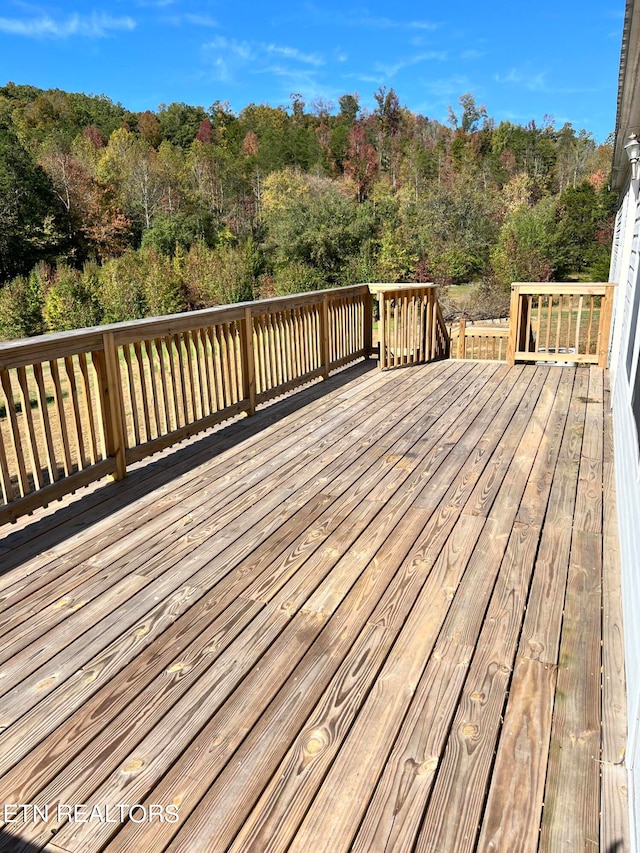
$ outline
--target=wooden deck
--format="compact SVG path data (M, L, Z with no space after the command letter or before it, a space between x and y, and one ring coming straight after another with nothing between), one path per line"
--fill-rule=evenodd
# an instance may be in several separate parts
M2 531L0 562L0 819L3 804L37 804L48 819L24 810L0 831L0 850L136 853L214 851L324 853L388 851L627 851L624 769L625 707L611 434L606 373L598 368L565 368L446 361L380 373L365 362L214 432L138 465L124 481L94 489ZM77 820L58 819L57 805L83 804ZM142 805L121 824L116 804Z

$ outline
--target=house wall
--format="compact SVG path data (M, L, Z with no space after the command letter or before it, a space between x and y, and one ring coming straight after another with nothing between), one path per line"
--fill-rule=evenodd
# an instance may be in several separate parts
M640 372L638 365L640 341L640 209L638 185L637 181L627 184L616 222L610 276L610 280L618 283L614 311L610 358L614 435L614 451L620 547L627 686L628 730L626 762L629 773L631 836L635 841L635 850L640 850L640 617L640 482L638 419L634 414L632 403L635 388L640 388Z

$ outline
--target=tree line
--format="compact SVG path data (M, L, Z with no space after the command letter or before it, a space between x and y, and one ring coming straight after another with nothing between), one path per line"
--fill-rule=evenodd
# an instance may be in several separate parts
M512 280L553 280L576 274L596 281L607 278L616 197L607 188L612 142L598 145L590 134L566 124L557 129L551 116L525 126L494 121L470 93L462 95L445 124L407 110L394 90L381 87L374 95L375 109L364 110L357 94L344 94L336 106L319 99L308 105L295 93L287 106L248 105L237 114L218 100L207 109L182 103L163 104L155 111L132 112L104 97L8 84L0 89L0 337L10 338L363 281L433 281L442 286L475 281L484 295L503 294Z

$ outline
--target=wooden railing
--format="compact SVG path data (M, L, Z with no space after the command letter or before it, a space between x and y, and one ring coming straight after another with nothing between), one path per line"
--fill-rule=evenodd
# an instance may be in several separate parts
M33 338L0 344L0 524L14 519L107 475L122 479L128 465L167 446L240 413L253 414L258 404L372 353L372 294L367 284L352 287L309 293Z
M422 363L449 356L449 337L437 297L435 284L416 285L380 284L370 284L371 289L378 294L379 310L379 365L382 369L404 365Z
M485 360L506 360L507 346L509 335L509 327L475 325L468 325L465 319L461 319L458 324L452 325L450 333L451 343L451 356L460 359Z
M581 364L595 364L606 368L613 301L614 283L514 283L511 290L510 331L507 352L507 361L566 362Z

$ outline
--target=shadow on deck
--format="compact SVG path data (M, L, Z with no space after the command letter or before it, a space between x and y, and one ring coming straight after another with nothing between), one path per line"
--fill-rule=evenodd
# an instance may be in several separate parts
M7 823L0 850L140 851L425 851L626 849L624 678L607 374L598 368L563 368L447 361L382 373L364 363L133 469L125 481L103 487L4 531L0 602L0 803L35 803L49 808L49 820ZM58 820L57 805L83 804L84 821ZM140 808L108 821L119 803Z

